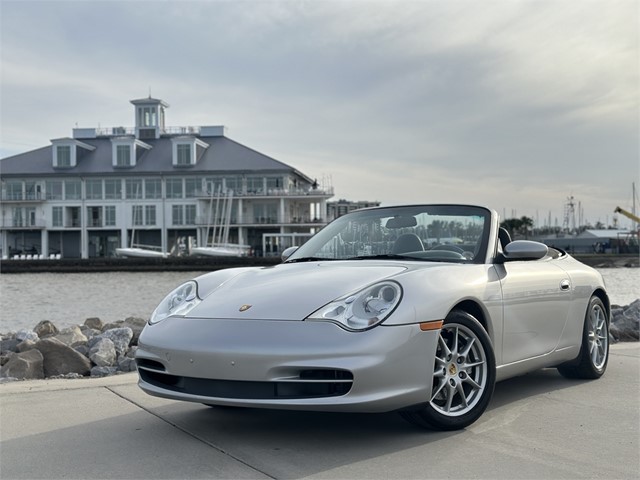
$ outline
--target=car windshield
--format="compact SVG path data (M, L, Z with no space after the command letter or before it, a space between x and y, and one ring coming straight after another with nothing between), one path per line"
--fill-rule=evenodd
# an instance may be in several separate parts
M333 221L292 254L287 263L323 260L398 259L466 263L483 263L487 247L489 225L491 213L482 207L439 205L392 207L369 209L352 212Z

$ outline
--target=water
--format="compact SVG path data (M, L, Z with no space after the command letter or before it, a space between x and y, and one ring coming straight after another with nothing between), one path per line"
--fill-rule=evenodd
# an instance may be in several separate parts
M105 322L113 322L131 316L141 317L146 319L167 293L184 281L199 275L199 272L111 272L101 273L56 274L52 273L22 274L0 274L0 332L13 331L24 328L32 328L41 320L50 320L60 328L80 324L88 317L99 317ZM609 268L599 270L603 275L613 304L626 305L640 297L640 268Z

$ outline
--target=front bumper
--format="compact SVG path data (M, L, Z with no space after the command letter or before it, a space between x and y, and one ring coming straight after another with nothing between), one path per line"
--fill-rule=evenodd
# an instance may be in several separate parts
M364 332L348 332L332 323L309 321L224 320L217 319L169 318L157 324L147 326L140 336L136 357L140 377L139 386L149 394L167 398L219 405L329 411L385 412L427 402L430 397L435 354L439 331L421 331L418 325L380 326Z

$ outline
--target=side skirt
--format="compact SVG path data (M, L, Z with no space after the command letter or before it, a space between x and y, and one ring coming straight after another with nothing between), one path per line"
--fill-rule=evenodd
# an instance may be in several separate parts
M563 348L543 355L503 365L498 366L496 370L496 381L500 381L527 373L531 371L537 370L542 368L553 367L565 362L575 359L579 355L580 345Z

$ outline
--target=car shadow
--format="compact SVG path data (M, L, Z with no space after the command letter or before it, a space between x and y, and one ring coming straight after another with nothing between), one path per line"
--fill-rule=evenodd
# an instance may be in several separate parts
M543 394L547 394L567 388L571 388L590 381L590 380L569 379L563 376L554 368L546 368L502 381L496 384L493 397L487 411L496 410L522 400Z
M556 370L547 369L498 383L491 403L485 415L468 429L454 432L441 432L426 430L406 422L395 412L378 414L350 413L339 413L197 406L180 402L162 409L162 418L214 447L275 478L298 478L316 474L366 460L398 453L404 455L417 447L430 447L419 449L433 461L445 457L454 445L500 423L500 417L514 404L525 399L575 386L577 382L560 376ZM481 426L476 432L474 426Z

